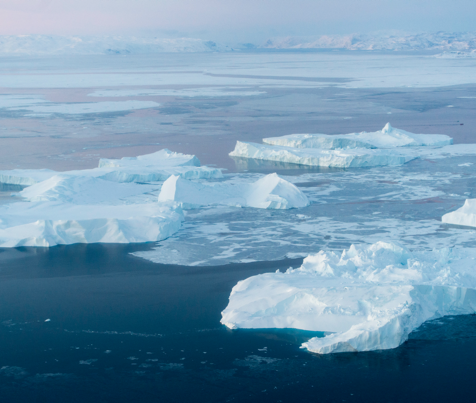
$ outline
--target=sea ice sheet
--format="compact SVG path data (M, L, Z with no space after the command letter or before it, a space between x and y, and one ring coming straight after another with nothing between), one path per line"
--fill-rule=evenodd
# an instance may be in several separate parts
M300 268L254 276L239 282L232 290L228 306L222 313L222 323L231 328L294 328L332 333L322 338L315 337L302 345L310 351L322 354L344 352L378 350L396 348L408 339L408 335L426 321L448 315L472 314L476 312L476 249L448 249L428 251L410 251L394 243L378 242L368 246L352 246L341 253L323 251L307 257Z

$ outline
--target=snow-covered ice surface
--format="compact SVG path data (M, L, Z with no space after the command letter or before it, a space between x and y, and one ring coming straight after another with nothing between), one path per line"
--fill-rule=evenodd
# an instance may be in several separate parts
M222 323L231 328L293 328L333 333L322 338L314 337L301 346L319 354L377 350L396 348L408 339L408 335L426 321L449 315L472 314L476 312L476 249L448 249L428 251L410 251L392 243L378 242L369 246L353 246L342 252L324 251L308 256L299 269L289 269L284 273L277 272L258 275L239 282L232 290L228 306L222 313Z
M427 146L440 146L451 145L453 142L450 136L434 134L417 134L394 128L388 122L382 130L374 132L365 132L340 135L312 134L295 134L278 137L266 138L262 140L265 144L299 148L340 149L365 148L387 148L404 147Z
M216 205L225 205L241 207L250 207L266 209L285 209L306 207L310 203L304 193L291 183L281 178L276 174L270 174L252 183L244 183L242 182L234 183L230 181L207 184L198 183L187 180L177 176L172 176L164 182L158 200L161 201L174 201L180 203L183 208L188 209L198 208L203 206Z

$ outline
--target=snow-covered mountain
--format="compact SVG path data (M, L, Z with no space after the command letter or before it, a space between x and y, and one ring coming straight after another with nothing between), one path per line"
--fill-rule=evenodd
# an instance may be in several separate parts
M460 51L468 51L476 48L476 32L457 33L438 32L436 33L402 34L383 34L379 33L369 34L354 34L343 36L323 36L311 38L309 37L291 37L271 39L264 43L260 48L275 49L329 49L366 50L387 50L400 51L423 50Z
M405 51L424 50L447 52L441 57L472 57L471 51L476 49L476 32L456 33L439 32L437 33L402 34L375 33L367 34L354 34L342 36L332 35L327 35L316 37L290 37L269 39L263 43L227 44L195 38L169 38L126 36L67 36L45 35L18 35L0 36L0 55L51 55L74 54L147 54L173 52L223 52L235 50L253 50L267 49L284 50L327 49L364 50L368 51L377 50Z
M114 36L66 36L44 35L10 35L8 36L0 36L0 55L49 55L72 54L139 54L173 52L203 52L226 51L227 46L221 46L214 42L193 38L185 38L165 39L152 37Z

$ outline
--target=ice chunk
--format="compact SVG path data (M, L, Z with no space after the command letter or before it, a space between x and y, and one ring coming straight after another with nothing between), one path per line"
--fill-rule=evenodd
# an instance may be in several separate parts
M324 167L337 167L341 168L383 166L390 165L394 166L403 164L417 157L415 154L404 153L394 150L372 150L361 148L342 150L326 150L310 148L304 149L280 146L263 145L255 143L248 143L238 141L234 151L229 154L230 156L297 164Z
M98 168L82 170L65 171L61 175L91 177L109 181L120 182L138 182L142 183L147 182L164 181L172 175L177 175L189 179L198 179L223 178L222 169L200 166L200 162L196 156L178 153L164 149L154 153L136 157L127 157L120 159L100 159ZM51 178L59 173L55 171L45 169L39 170L27 170L15 169L17 170L0 171L0 183L24 185L29 186Z
M313 134L293 134L280 137L264 138L263 142L267 144L299 148L340 149L367 148L387 148L404 147L427 146L443 146L453 144L453 139L449 136L437 134L415 134L399 129L393 128L388 122L382 130L374 132L368 132L354 133L339 135Z
M466 226L476 227L476 199L466 199L463 206L457 210L446 214L442 218L442 222L445 223Z
M37 246L47 247L62 244L87 243L130 243L158 241L167 238L179 230L183 219L183 215L180 208L173 204L156 203L123 205L101 205L93 204L77 205L58 202L23 202L8 204L0 206L0 247Z
M270 174L253 183L238 183L236 184L227 182L209 183L198 183L183 179L177 176L172 176L164 183L159 196L159 201L164 201L173 200L181 203L184 208L195 208L208 205L228 205L269 209L284 209L304 207L310 204L307 197L293 184L281 178L276 174Z
M323 354L352 351L364 351L396 348L407 340L409 334L427 320L449 315L472 314L476 312L476 294L475 249L449 249L430 251L411 252L395 244L382 242L367 246L352 246L341 253L322 251L315 255L309 255L299 269L290 269L285 273L268 273L251 277L238 283L232 290L228 306L222 313L222 323L231 328L292 328L333 333L321 338L313 338L302 345L310 351Z
M99 168L108 167L151 167L160 168L182 166L193 166L198 167L201 165L199 159L194 155L190 155L174 152L167 149L163 149L156 152L136 157L124 157L121 159L100 159L99 164Z

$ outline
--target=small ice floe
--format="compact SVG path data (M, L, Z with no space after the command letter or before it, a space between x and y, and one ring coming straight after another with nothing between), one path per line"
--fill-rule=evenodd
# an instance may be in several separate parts
M51 320L52 319L47 319L43 322L50 322Z
M443 215L442 220L443 223L465 226L476 227L476 199L466 199L463 206L455 211Z
M393 243L378 242L368 246L352 246L341 253L325 250L307 257L300 268L288 270L284 273L267 273L251 277L239 282L231 292L228 305L222 313L222 323L231 329L242 328L293 328L312 331L330 332L323 337L315 337L304 343L302 347L319 354L376 350L396 348L407 340L409 334L427 321L450 315L476 314L476 274L475 267L476 249L447 249L428 251L410 251Z

